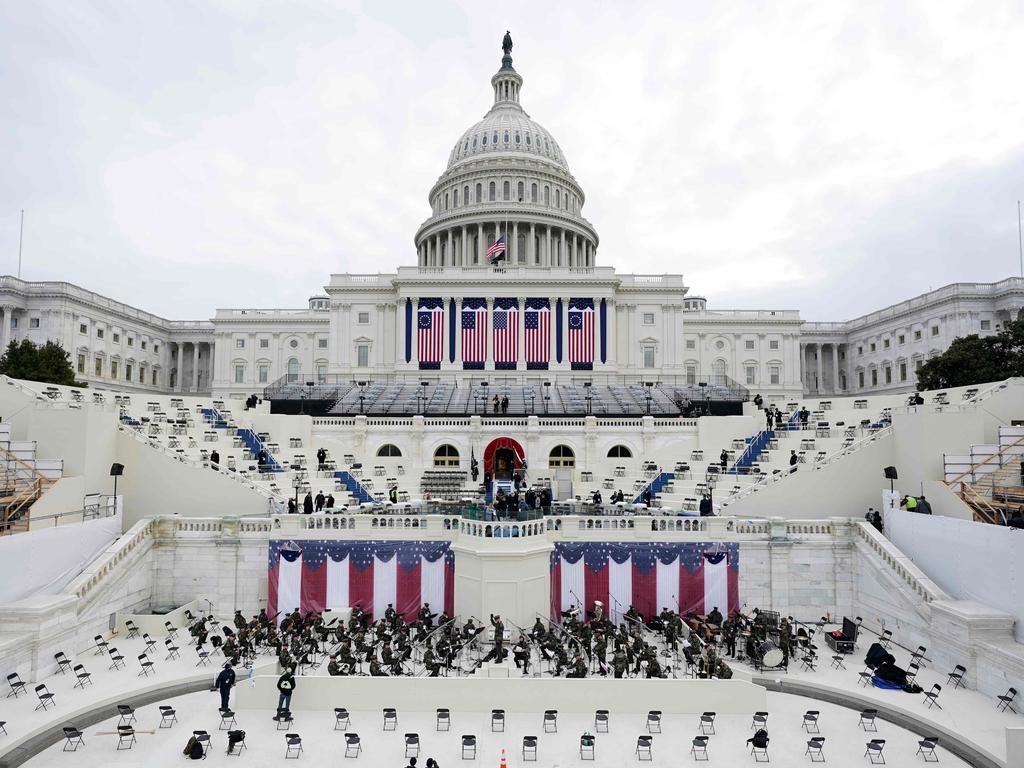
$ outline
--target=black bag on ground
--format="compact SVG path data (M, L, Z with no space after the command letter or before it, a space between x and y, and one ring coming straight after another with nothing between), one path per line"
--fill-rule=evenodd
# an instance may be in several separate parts
M202 745L194 735L189 738L183 753L186 757L193 760L199 760L203 758L204 754L204 750Z
M228 747L227 751L229 755L234 751L235 745L245 740L245 730L230 730L228 733Z

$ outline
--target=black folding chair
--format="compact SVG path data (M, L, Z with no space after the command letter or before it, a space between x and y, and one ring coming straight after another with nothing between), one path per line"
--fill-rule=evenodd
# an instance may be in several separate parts
M822 750L825 738L821 736L814 736L807 743L807 748L804 754L810 757L811 762L826 762Z
M867 743L866 746L865 756L868 756L871 764L885 764L885 760L883 752L885 744L885 739L873 739Z
M715 734L715 724L716 713L712 711L707 711L702 713L699 719L699 728L702 735Z
M820 711L810 710L803 715L802 728L809 734L813 733L816 734L820 733L819 722Z
M139 655L138 658L140 665L140 671L137 676L142 676L147 677L151 674L155 674L155 667L154 663L148 657L145 653Z
M292 733L285 734L286 742L286 750L285 759L297 759L303 751L301 738L298 734Z
M118 751L126 749L130 750L136 742L135 732L133 726L123 725L118 725L117 731L119 739L117 747Z
M62 751L67 752L72 752L76 751L78 747L85 744L82 732L73 726L66 726L62 729L66 741Z
M1013 708L1012 704L1017 694L1016 688L1010 687L1006 694L998 696L997 698L999 702L997 705L997 711L1004 711L1008 710L1015 713L1017 711Z
M927 704L928 708L937 707L942 710L942 706L937 701L938 697L941 692L941 685L937 684L933 684L932 688L924 693L925 698L923 702Z
M767 728L767 721L769 714L768 712L759 711L754 714L752 718L751 729Z
M419 755L420 747L420 740L417 733L406 733L404 737L405 745L405 757L416 757Z
M221 720L218 729L221 730L232 730L237 724L235 713L230 709L220 710Z
M635 752L638 760L653 761L652 750L652 736L648 735L640 735L637 740L637 744Z
M595 732L609 732L610 720L609 710L600 709L595 711L595 719L594 726Z
M649 711L647 718L646 725L648 733L661 733L661 721L662 711Z
M111 647L108 651L112 663L108 669L117 670L125 666L124 658L122 654L121 655L116 647Z
M504 732L505 728L505 711L502 709L492 709L491 718L491 731L493 732L497 731Z
M73 667L73 671L77 678L77 681L73 688L81 688L84 690L85 685L92 685L91 674L87 672L82 664L78 664Z
M589 734L585 734L580 736L580 744L579 751L581 760L595 760L595 737Z
M865 731L877 732L877 726L875 721L877 716L877 709L866 709L861 712L858 724Z
M335 730L347 730L351 725L350 716L348 710L345 708L335 708Z
M436 711L436 731L446 731L450 730L451 723L450 714L450 710L447 708L438 708Z
M707 751L707 748L709 737L705 735L702 735L692 738L691 753L695 761L706 761L709 759Z
M397 726L397 711L393 708L383 708L383 731L391 730L395 730Z
M948 676L947 684L952 684L955 690L963 685L964 678L966 674L966 668L961 665L956 665L953 670Z
M537 759L538 740L536 736L524 736L522 746L522 757L524 762L529 761L536 761Z
M13 673L6 676L11 689L6 698L13 696L16 698L23 693L27 693L26 687L26 683L22 681L17 673Z
M205 759L210 747L211 741L211 736L206 730L194 730L193 735L197 740L203 749L204 759Z
M557 724L558 710L545 710L543 718L543 730L545 733L552 732L557 732Z
M106 652L107 652L109 645L103 638L101 635L96 635L94 639L96 650L94 655L101 655Z
M126 704L118 704L117 709L119 716L119 720L118 725L129 725L137 721L135 714L134 708Z
M158 707L161 717L159 728L171 728L177 721L176 714L176 710L172 707L168 705L162 705Z
M125 625L128 631L127 639L132 639L139 636L139 630L132 620L126 620Z
M345 733L345 739L346 745L344 757L349 758L358 758L360 752L362 751L360 737L355 733Z
M45 684L40 684L35 687L35 691L39 700L39 704L35 708L35 710L43 709L45 711L51 706L55 706L55 695L49 692Z
M935 753L935 749L938 743L939 738L935 736L927 736L918 741L919 748L915 755L920 754L923 758L925 762L938 762L938 758Z
M462 760L475 759L476 755L476 749L477 741L475 735L463 735L461 740L462 750Z
M58 667L57 671L61 674L72 670L72 663L63 652L59 652L54 655L54 657Z
M173 644L171 638L167 638L165 641L165 646L168 652L168 653L164 660L172 660L180 658L179 647Z

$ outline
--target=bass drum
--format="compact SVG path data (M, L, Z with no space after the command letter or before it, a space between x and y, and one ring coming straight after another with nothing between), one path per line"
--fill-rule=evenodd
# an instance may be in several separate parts
M784 654L778 645L773 640L767 640L759 645L757 651L763 666L768 667L778 667L783 664Z

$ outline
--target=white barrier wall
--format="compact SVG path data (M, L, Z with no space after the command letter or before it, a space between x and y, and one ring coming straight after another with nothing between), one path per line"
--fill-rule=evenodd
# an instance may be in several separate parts
M401 719L402 710L428 712L448 707L453 713L479 711L502 708L509 712L542 714L545 709L556 709L560 712L591 713L598 709L608 709L611 714L645 713L653 709L672 714L698 714L708 710L723 714L745 714L766 709L766 690L745 680L656 679L639 681L634 679L494 678L480 676L439 678L306 676L297 678L291 705L292 710L328 710L347 705L350 709L371 710L395 706ZM253 685L241 680L235 689L235 708L275 710L278 702L277 676L255 676Z
M1018 642L1024 642L1024 531L965 520L916 514L898 510L889 512L885 515L885 533L891 541L947 593L957 599L977 602L1006 612L1016 618L1015 635Z

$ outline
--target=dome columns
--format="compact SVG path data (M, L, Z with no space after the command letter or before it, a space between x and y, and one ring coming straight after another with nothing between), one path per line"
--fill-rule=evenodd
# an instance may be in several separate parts
M505 265L532 268L589 268L595 265L596 245L588 235L571 226L553 225L545 222L512 220L508 221L492 220L453 225L435 230L423 236L418 247L418 266L429 268L447 268L456 267L471 268L488 266L486 251L501 234L508 234Z

